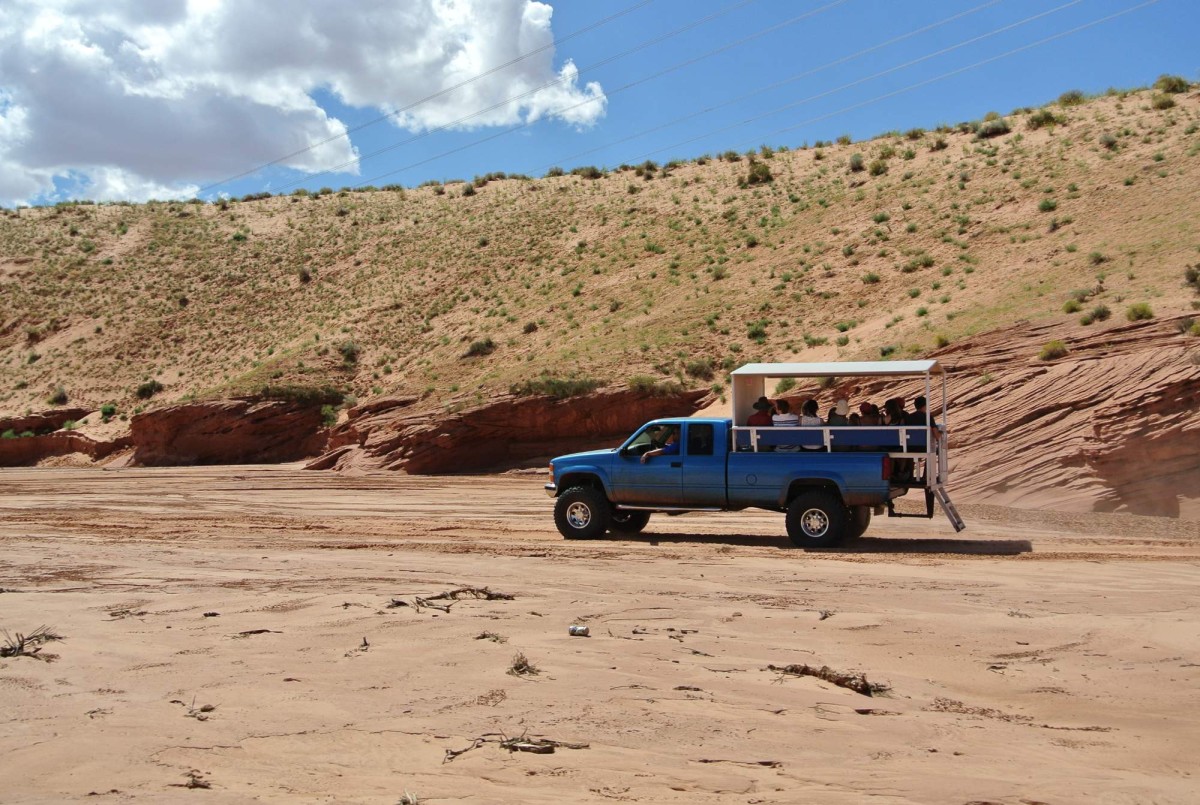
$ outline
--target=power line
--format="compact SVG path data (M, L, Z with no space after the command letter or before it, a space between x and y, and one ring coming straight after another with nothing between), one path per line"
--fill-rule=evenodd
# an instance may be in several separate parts
M685 141L670 148L686 144L778 113L894 72L1013 29L1084 1L1072 0L1053 9L1038 13L988 32L880 72L802 100L790 103L768 112ZM376 176L352 186L359 187L370 184L398 173L444 158L497 139L510 133L526 128L530 123L518 125L427 158ZM611 96L649 79L641 79L612 91ZM557 110L558 114L592 101L586 101ZM835 2L809 13L808 15L839 4ZM745 96L740 96L732 101L733 103Z
M204 192L289 160L339 139L348 138L351 134L403 114L417 107L460 89L510 67L547 50L554 49L560 45L650 4L654 0L642 0L626 8L557 39L548 44L522 54L504 63L426 96L403 107L362 123L293 152L240 173L202 187L198 192Z
M562 83L567 79L560 77L445 124L421 132L401 141L318 172L307 173L303 177L281 185L279 189L284 190L320 176L332 174L371 158L445 130L451 129L473 119L517 101L535 95L545 89ZM653 38L633 47L578 70L578 76L660 43L748 5L757 0L740 0L731 5L674 30ZM560 114L595 100L595 98L555 111ZM834 6L848 0L835 0Z
M960 74L1065 37L1112 20L1157 3L1160 0L1147 0L1139 4L1067 30L974 63L843 108L754 138L760 141L766 137L772 137L882 101ZM688 144L712 135L736 128L793 107L798 104L790 104L772 111L691 139L655 150L637 157L634 161ZM747 145L752 141L748 140L741 145Z
M746 43L840 5L849 0L835 0L827 4L784 21L730 43L644 77L607 92L607 98ZM493 140L510 133L530 127L535 121L527 121L470 143L357 183L355 188L370 184L393 175ZM373 152L361 158L370 158L402 146L427 135L431 131ZM281 186L281 190L293 186L313 177L325 174L354 163L345 163L336 167ZM589 99L555 110L553 114L562 114L596 101L596 99ZM633 51L628 51L591 67L609 62ZM482 110L462 119L469 119L490 110ZM644 49L644 44L634 50Z
M989 0L983 4L873 46L805 71L721 103L697 111L625 137L557 160L546 164L542 169L573 162L580 158L679 124L765 93L831 68L844 64L876 51L950 23L1002 2L1004 0Z

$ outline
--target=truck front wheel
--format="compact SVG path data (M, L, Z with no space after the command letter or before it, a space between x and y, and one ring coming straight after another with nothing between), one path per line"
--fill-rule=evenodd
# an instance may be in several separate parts
M650 512L646 511L614 509L611 515L609 527L614 532L633 534L641 532L646 526L650 518Z
M829 492L816 490L802 493L793 499L789 504L786 516L786 526L789 537L795 546L803 548L815 548L830 547L840 542L846 531L847 521L846 508L837 497Z
M595 488L578 486L569 488L559 496L555 504L554 517L556 526L562 536L568 539L589 539L602 536L609 527L610 513L611 507L603 492Z

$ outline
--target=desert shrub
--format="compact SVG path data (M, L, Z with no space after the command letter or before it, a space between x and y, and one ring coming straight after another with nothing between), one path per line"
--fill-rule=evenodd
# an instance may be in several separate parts
M1101 304L1093 308L1088 314L1095 320L1100 321L1108 320L1111 316L1111 310L1105 305Z
M1070 90L1061 94L1058 99L1058 105L1065 107L1078 106L1085 102L1086 97L1083 92L1079 90Z
M298 279L301 284L309 284L312 280L312 273L307 267L302 267L297 270L297 275Z
M710 358L703 358L689 361L685 365L685 372L689 376L705 380L711 380L714 375L714 361Z
M477 193L474 185L470 183L466 183L464 187L461 194L464 197L468 197L473 196Z
M876 273L870 272L864 275L863 275L861 279L864 284L876 284L880 282L880 276Z
M727 150L720 155L720 159L721 159L727 162L736 162L741 160L741 156L737 151L731 150Z
M935 337L935 347L940 349L949 345L950 341L949 337L944 334L939 333Z
M18 436L14 429L9 428L4 431L0 435L0 439L14 439L18 438Z
M1187 335L1194 329L1196 329L1197 321L1193 318L1188 316L1176 321L1176 326L1177 330L1180 334Z
M1176 94L1186 92L1190 89L1189 83L1184 77L1162 74L1156 81L1153 86L1156 90L1165 93L1169 93Z
M1043 346L1039 354L1039 358L1044 361L1054 360L1064 356L1069 352L1064 342L1060 340L1052 340Z
M1186 284L1198 292L1200 292L1200 264L1193 266L1189 266L1185 268L1184 277Z
M338 417L338 411L337 407L331 404L323 404L320 410L323 427L331 427L336 424Z
M523 334L530 334L538 331L538 324L533 321L529 321L524 325L523 330Z
M885 211L882 211L875 214L872 220L877 224L881 224L885 223L890 220L890 214Z
M1089 253L1088 260L1093 265L1098 265L1102 264L1108 260L1108 257L1099 251L1093 251Z
M106 423L117 413L117 405L110 403L106 403L100 406L101 421Z
M488 337L483 339L472 342L465 353L464 357L479 357L492 354L496 350L496 345L492 338Z
M52 392L50 396L47 400L48 404L53 405L62 405L66 404L68 400L68 396L65 388L61 386L57 386Z
M1154 318L1154 314L1149 304L1144 302L1140 302L1129 306L1126 312L1126 319L1132 322L1137 321L1150 320Z
M1080 302L1075 299L1070 299L1063 304L1063 312L1067 314L1072 314L1077 312L1082 309Z
M165 387L159 381L152 379L139 385L135 391L136 396L140 399L150 399L158 393L162 391Z
M588 378L575 378L567 379L544 376L542 377L523 381L510 387L510 392L517 396L547 396L557 399L565 399L590 393L601 385L600 381Z
M330 386L307 386L295 384L265 384L258 391L256 396L260 399L290 402L305 406L328 405L338 405L351 398L344 392Z
M939 151L948 148L948 144L944 138L938 137L930 147L930 151L933 152Z
M977 139L988 139L1004 135L1010 133L1011 129L1007 121L1003 118L997 117L997 118L986 120L981 124L977 132Z
M841 134L836 140L837 144L842 145L848 145L852 143L852 139L851 135L847 134Z
M1039 202L1038 209L1042 212L1051 212L1057 209L1057 201L1049 198L1044 198Z
M763 184L773 182L773 177L769 167L766 163L752 159L749 166L749 171L745 181L746 185Z
M887 163L883 159L878 159L871 162L869 168L869 174L872 176L879 176L887 173L888 169Z
M594 166L585 166L572 169L571 173L590 180L595 180L603 177L603 172L598 168Z
M926 131L922 128L912 128L905 132L905 137L909 140L920 140L924 135Z
M774 393L776 395L782 395L795 388L797 383L795 378L788 377L779 380L775 388Z
M675 381L661 381L649 375L635 375L629 379L628 384L631 389L637 392L657 396L671 396L682 392L682 385Z
M1153 95L1151 102L1152 108L1156 110L1166 110L1177 106L1174 98L1167 94L1159 94Z
M848 168L850 172L861 172L864 168L864 156L860 153L855 153L850 156L848 164Z
M1063 117L1056 115L1049 109L1043 108L1031 114L1027 121L1027 127L1032 130L1037 130L1044 127L1051 127L1065 123L1065 119Z
M761 319L747 325L747 337L760 343L766 340L767 334L766 326L767 322Z
M1108 150L1114 150L1118 144L1118 139L1114 134L1106 132L1099 137L1099 144Z
M559 177L564 176L565 172L563 168L555 166L550 168L545 175L547 177Z
M880 357L886 358L896 352L897 347L893 345L887 345L879 347Z
M338 350L346 364L352 364L358 361L361 351L359 346L352 340L347 340L338 346Z

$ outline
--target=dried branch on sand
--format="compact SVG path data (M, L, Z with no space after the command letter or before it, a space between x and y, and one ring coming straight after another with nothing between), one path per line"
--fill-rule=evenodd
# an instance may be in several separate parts
M494 743L511 752L524 752L536 754L552 754L559 748L579 750L589 748L591 744L561 741L545 738L531 738L525 733L517 737L509 738L502 733L488 733L474 739L470 745L459 750L447 749L442 763L447 763L461 755L480 747L487 743Z
M491 600L515 600L515 595L492 591L487 587L461 587L429 596L415 596L412 605L402 599L392 598L386 608L395 608L413 606L418 612L423 608L434 609L448 613L452 604L464 598ZM439 601L449 601L444 604L433 603Z
M14 635L10 635L6 630L3 631L4 643L0 648L0 658L8 658L22 656L32 657L49 661L53 659L54 655L47 654L39 656L45 643L63 640L62 636L57 634L50 628L44 625L27 635L18 632Z
M522 652L518 652L514 656L507 673L516 676L531 676L539 674L540 670L531 663Z
M834 671L827 666L817 668L804 664L793 664L785 666L768 665L766 670L774 671L784 675L801 676L810 676L818 678L869 697L886 693L891 689L887 684L869 682L863 673L853 674Z

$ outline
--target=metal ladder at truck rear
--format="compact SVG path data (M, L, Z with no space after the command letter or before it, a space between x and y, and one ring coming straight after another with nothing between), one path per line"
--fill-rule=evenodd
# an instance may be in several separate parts
M944 487L939 484L934 487L934 494L952 525L957 533L965 530L965 524L954 505L950 499Z

